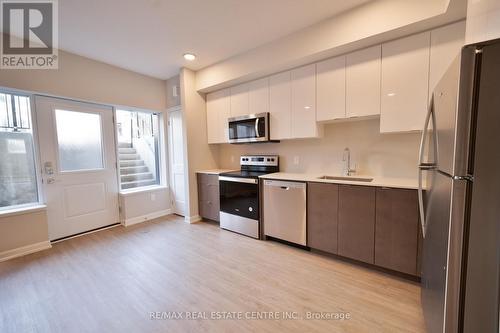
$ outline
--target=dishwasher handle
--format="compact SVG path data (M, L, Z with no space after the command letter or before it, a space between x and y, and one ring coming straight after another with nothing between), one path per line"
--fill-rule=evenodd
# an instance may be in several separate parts
M305 182L284 181L272 180L264 180L264 186L271 187L278 187L284 190L299 189L304 189L305 191L306 186Z

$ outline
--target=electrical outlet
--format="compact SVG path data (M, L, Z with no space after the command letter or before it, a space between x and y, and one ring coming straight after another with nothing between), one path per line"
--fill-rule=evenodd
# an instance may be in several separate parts
M298 165L300 164L300 160L299 156L294 156L293 159L293 163L294 165Z
M235 156L233 155L231 155L230 159L232 164L233 163L235 162Z
M151 201L155 201L156 199L156 194L155 193L151 193L150 196Z

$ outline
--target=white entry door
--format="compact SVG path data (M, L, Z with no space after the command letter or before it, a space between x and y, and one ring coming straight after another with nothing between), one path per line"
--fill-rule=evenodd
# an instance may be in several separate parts
M35 106L39 140L44 195L47 209L50 240L55 240L113 224L119 221L118 202L118 188L116 164L115 139L113 124L113 111L111 107L52 98L35 96Z
M184 216L185 215L186 203L186 181L184 167L184 150L183 123L181 110L175 110L168 113L169 144L170 178L170 182L174 205L174 213Z

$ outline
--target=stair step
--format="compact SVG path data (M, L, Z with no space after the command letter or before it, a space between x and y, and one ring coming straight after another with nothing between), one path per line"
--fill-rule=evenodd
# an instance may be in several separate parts
M120 177L122 183L127 182L135 181L140 180L154 180L154 177L152 173L150 172L146 172L142 173L138 173L122 175Z
M120 160L119 164L120 166L120 168L127 167L140 166L144 166L144 161L142 160Z
M146 186L156 185L157 183L157 181L153 179L154 180L142 180L127 182L122 182L121 185L122 189L128 189L137 187Z
M140 160L140 156L137 154L119 154L119 159L120 161L131 160Z
M148 172L148 167L144 165L139 165L141 166L134 166L120 167L120 174L121 176L131 174L141 173Z
M119 148L119 154L136 154L137 152L135 148L132 148L128 147L126 148Z
M132 146L132 144L130 143L123 142L119 142L118 145L119 148L131 148Z

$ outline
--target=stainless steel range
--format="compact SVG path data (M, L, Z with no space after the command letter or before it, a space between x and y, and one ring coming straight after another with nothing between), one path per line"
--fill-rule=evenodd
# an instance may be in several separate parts
M245 155L240 157L240 171L219 174L220 198L220 227L232 231L255 238L259 238L260 232L260 212L259 201L260 197L259 176L279 171L279 157L275 155Z

